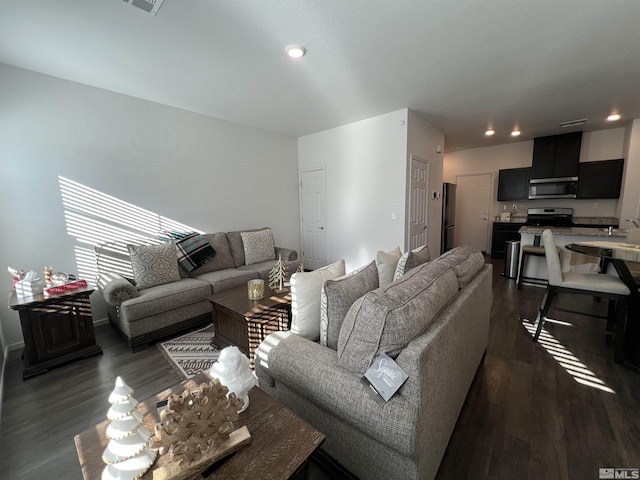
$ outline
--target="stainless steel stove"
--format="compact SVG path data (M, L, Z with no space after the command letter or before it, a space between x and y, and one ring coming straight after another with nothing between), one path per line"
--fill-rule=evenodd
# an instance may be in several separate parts
M571 227L573 218L573 208L528 208L527 215L526 225L531 226L556 227Z

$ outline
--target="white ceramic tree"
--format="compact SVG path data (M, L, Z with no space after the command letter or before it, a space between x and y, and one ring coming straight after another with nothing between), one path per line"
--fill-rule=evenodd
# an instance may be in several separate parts
M140 478L154 463L157 453L149 448L152 438L152 434L142 426L143 416L135 410L139 402L132 396L134 391L118 376L114 388L109 397L110 408L107 413L107 417L111 422L107 428L106 433L109 442L102 458L107 465L103 471L102 480L134 480Z
M284 263L281 258L280 254L278 260L272 269L269 274L269 287L273 289L277 289L282 290L284 287L284 282L286 281L287 273Z

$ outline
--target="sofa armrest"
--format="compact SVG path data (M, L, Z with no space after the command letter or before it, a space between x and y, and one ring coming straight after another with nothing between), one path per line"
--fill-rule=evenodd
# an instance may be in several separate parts
M119 306L122 302L140 296L137 288L121 275L114 273L101 273L97 283L98 289L108 304L114 306Z
M297 251L295 250L282 247L277 247L276 245L275 249L276 257L281 256L282 260L285 261L292 261L297 260L298 256Z
M368 392L359 375L348 371L339 365L336 351L289 332L277 332L266 337L256 351L256 373L261 387L278 389L279 383L294 391L304 399L317 405L342 421L355 427L405 455L413 455L418 421L418 407L399 392L383 405L378 404Z

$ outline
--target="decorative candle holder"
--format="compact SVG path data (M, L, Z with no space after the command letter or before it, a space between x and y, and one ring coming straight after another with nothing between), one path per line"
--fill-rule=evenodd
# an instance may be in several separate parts
M248 292L248 298L251 300L261 300L264 296L264 288L265 290L264 280L258 279L254 279L247 282Z

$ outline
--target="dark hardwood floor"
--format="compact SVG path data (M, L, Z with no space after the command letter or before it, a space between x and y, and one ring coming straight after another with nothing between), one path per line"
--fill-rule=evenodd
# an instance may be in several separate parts
M514 281L501 277L502 261L494 260L494 303L492 314L490 341L484 363L477 373L437 476L437 480L460 479L598 479L598 468L640 468L640 376L612 362L612 349L599 334L550 323L545 326L550 335L545 345L533 343L521 319L533 319L544 291L540 288L524 287L518 292ZM23 382L20 352L11 352L6 365L0 432L0 479L82 479L73 441L73 436L104 419L108 408L107 397L118 374L135 389L135 397L140 401L181 380L154 346L134 354L111 328L106 325L96 329L98 343L104 348L104 355L81 360ZM606 305L583 297L579 308L603 311ZM579 323L594 323L584 318L551 311L552 317ZM331 478L314 468L312 479ZM568 306L573 298L562 298Z

